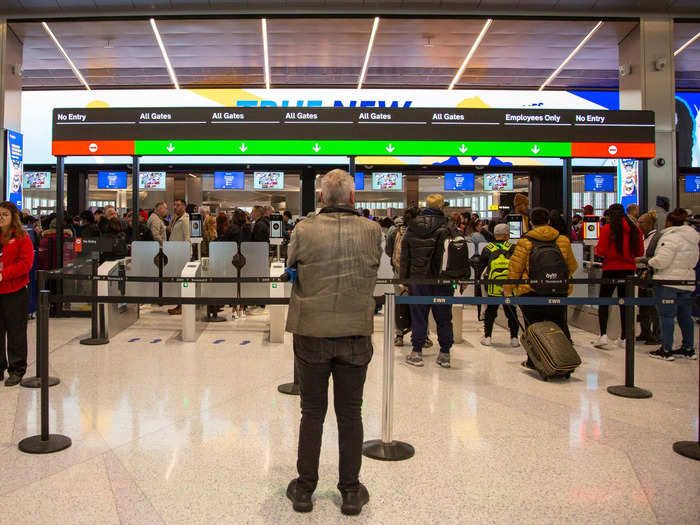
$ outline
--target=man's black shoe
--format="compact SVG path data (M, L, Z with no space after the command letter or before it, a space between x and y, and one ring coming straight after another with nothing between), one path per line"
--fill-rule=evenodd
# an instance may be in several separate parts
M11 374L5 381L4 383L6 387L10 387L15 386L21 382L22 378L23 377L15 374Z
M313 508L313 504L311 500L311 494L303 492L297 489L297 485L298 479L294 479L289 484L286 493L287 497L292 501L294 510L298 512L310 512Z
M522 366L525 368L533 370L535 370L534 364L529 359L527 360L522 362L521 365Z
M652 338L654 337L647 339L645 342L646 345L658 345L662 344L662 340L659 338Z
M342 498L341 513L347 515L355 515L360 514L362 508L369 500L369 494L367 489L361 482L357 491L352 491L342 492Z
M647 334L643 334L645 333L641 334L636 337L636 341L646 341L650 339L650 336Z

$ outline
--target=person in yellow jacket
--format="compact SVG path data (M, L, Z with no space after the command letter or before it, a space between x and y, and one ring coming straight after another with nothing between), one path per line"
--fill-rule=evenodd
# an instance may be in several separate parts
M549 219L549 212L543 208L534 208L530 214L531 230L519 240L510 259L508 278L512 280L523 279L529 279L530 271L530 257L533 247L533 241L548 242L554 241L561 253L568 269L568 277L570 278L576 270L578 265L573 253L569 239L561 234L554 228L548 225ZM547 305L521 305L521 309L526 326L538 322L547 320L556 323L571 341L571 337L567 321L567 306ZM503 284L504 295L531 296L539 296L531 286L526 284L515 285ZM533 369L532 364L529 359L522 365ZM569 285L567 296L573 292L573 286Z

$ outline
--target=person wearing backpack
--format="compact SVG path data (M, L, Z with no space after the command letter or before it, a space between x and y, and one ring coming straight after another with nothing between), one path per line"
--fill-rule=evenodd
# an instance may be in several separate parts
M644 238L638 227L626 213L624 207L620 204L613 204L608 209L608 221L600 230L599 241L595 248L595 255L603 258L602 279L616 279L632 277L636 274L636 259L644 255ZM609 305L600 305L598 309L600 336L592 345L598 348L606 348L610 343L606 334L609 314ZM599 297L612 297L616 288L618 297L625 297L625 284L601 284ZM620 306L620 339L618 344L622 344L626 338L624 332L626 313L626 308Z
M466 239L461 236L452 237L448 228L448 221L443 211L445 204L441 194L431 194L426 199L427 207L413 220L409 223L406 231L401 240L401 249L399 271L400 279L430 279L442 276L460 279L468 270L468 252ZM450 368L450 350L453 344L452 313L451 304L412 304L410 308L412 329L412 351L406 361L413 366L423 367L422 348L427 336L428 318L431 308L436 323L440 350L436 363L443 368ZM416 285L412 284L407 287L410 296L452 296L453 290L452 285ZM461 254L462 262L456 262Z
M549 213L546 209L537 207L531 210L530 217L531 229L518 242L509 263L508 280L544 279L551 280L571 278L578 265L572 250L570 240L548 224L549 220ZM570 341L571 337L567 321L567 305L521 305L521 309L526 326L543 321L551 321L558 325ZM537 285L521 284L517 285L505 284L502 289L505 296L513 294L528 297L565 297L573 293L573 285L543 284ZM529 358L521 364L528 368L535 368Z
M508 279L510 259L516 247L509 240L509 226L505 224L498 224L495 228L495 242L489 243L483 250L480 257L477 275L489 280ZM484 322L484 336L481 340L481 344L485 346L492 346L492 333L498 310L498 304L486 306ZM519 347L518 334L519 329L516 310L513 306L504 304L503 308L508 321L512 347ZM503 285L490 284L485 287L489 297L503 297Z

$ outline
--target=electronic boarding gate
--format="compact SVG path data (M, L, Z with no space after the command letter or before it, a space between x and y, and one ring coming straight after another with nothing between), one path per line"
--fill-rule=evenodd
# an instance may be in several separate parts
M341 156L350 158L350 171L354 172L354 156L500 156L563 159L563 213L568 217L571 213L571 158L608 158L649 159L655 156L654 114L650 111L612 111L592 109L572 110L519 108L511 109L454 108L310 108L185 107L181 108L77 108L55 109L53 115L52 152L57 158L57 172L63 172L65 156L132 156L132 188L139 188L139 161L141 156L251 156L279 155L304 156ZM642 197L646 191L646 162L640 162L640 185ZM57 236L61 239L63 228L63 208L57 206ZM63 177L57 177L56 203L63 202ZM133 191L131 209L138 209L138 191ZM63 252L57 249L57 262L62 266ZM133 215L135 230L139 214Z

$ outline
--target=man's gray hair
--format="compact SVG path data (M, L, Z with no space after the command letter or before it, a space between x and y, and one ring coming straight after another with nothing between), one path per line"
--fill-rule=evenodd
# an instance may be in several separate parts
M153 209L156 210L158 210L161 206L165 206L167 204L163 201L160 201L155 204Z
M205 205L200 205L202 206L199 206L198 210L200 214L205 214L205 213L209 215L211 213L210 211L210 207Z
M345 171L341 169L334 169L326 174L322 179L321 184L322 197L325 204L330 206L342 204L350 204L350 199L354 189L354 179Z

